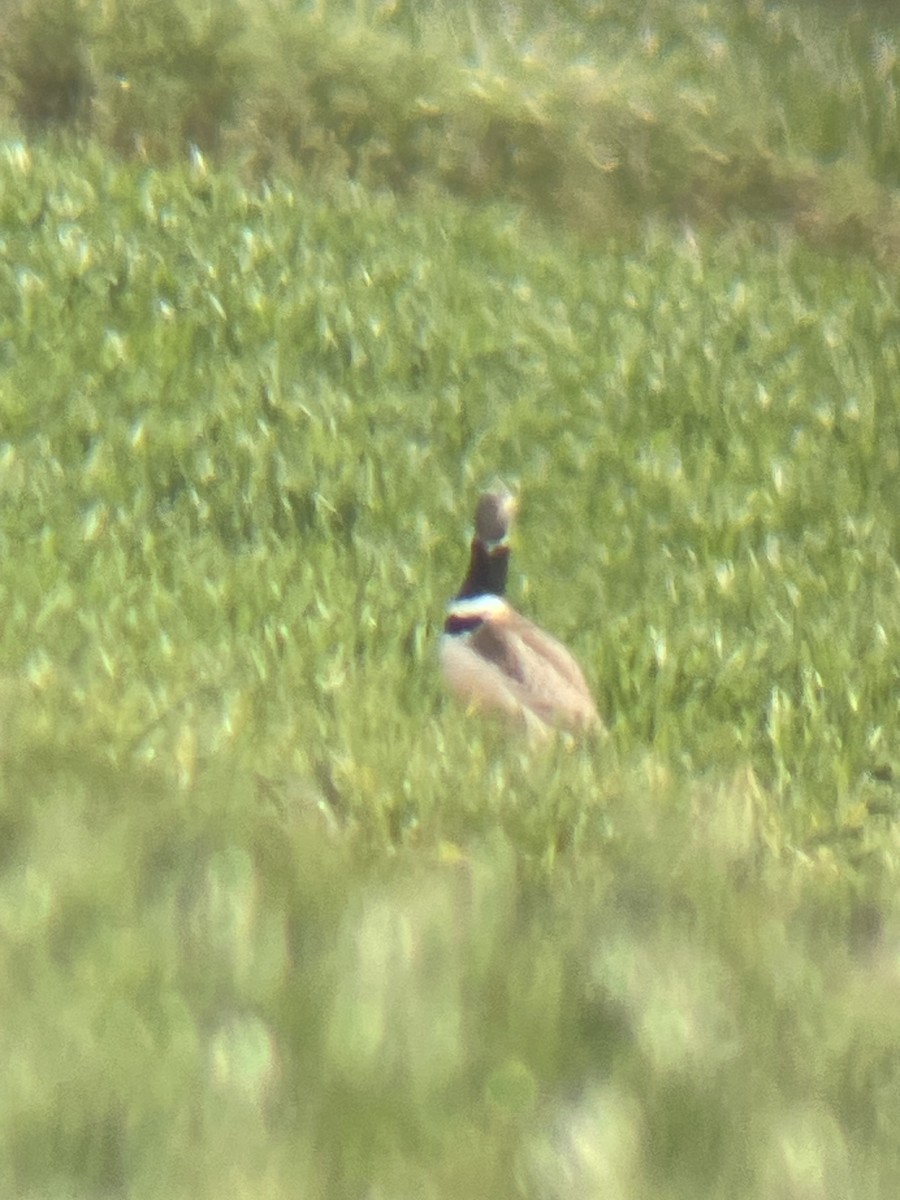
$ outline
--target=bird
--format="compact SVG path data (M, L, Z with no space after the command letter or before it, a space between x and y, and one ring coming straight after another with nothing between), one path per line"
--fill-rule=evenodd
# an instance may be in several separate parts
M578 735L603 728L596 706L581 669L566 646L516 611L505 598L510 556L509 533L518 506L516 498L503 487L482 494L476 508L468 569L459 591L449 603L440 644L440 662L449 689L472 710L481 713L497 713L523 728L531 740L545 740L559 730Z

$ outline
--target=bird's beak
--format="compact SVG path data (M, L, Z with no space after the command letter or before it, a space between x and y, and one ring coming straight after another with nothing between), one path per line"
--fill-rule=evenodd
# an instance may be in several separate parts
M503 502L503 514L509 526L511 524L519 509L519 502L516 496L508 492L505 496Z

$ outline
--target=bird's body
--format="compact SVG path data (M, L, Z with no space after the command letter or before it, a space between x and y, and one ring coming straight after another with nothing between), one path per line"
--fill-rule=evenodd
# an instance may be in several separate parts
M508 492L495 492L482 496L477 511L468 572L457 596L450 603L441 641L441 659L444 675L452 691L471 708L482 711L494 711L525 727L531 736L547 736L554 728L583 733L601 725L596 708L581 669L563 644L517 612L504 598L509 556L508 533L516 503Z

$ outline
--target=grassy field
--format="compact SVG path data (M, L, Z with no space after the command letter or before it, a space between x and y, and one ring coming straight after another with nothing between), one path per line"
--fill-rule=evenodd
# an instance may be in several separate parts
M3 996L0 1194L21 1197L459 1197L870 1200L900 1191L900 903L897 898L900 747L899 307L891 239L895 130L877 116L895 72L887 20L876 7L839 24L828 8L649 4L641 24L616 4L507 8L497 30L480 9L399 4L281 13L281 44L379 90L381 124L362 142L303 113L308 160L264 132L260 104L287 95L260 41L260 8L213 6L199 22L227 32L236 91L218 134L179 154L177 66L147 34L144 83L120 63L118 87L156 113L156 139L113 131L107 99L114 7L53 7L88 38L80 63L93 95L79 129L35 132L5 43L8 121L0 147L0 953ZM498 475L521 490L511 598L575 648L612 733L607 742L532 753L445 698L435 660L444 603L460 582L476 494ZM569 88L601 43L620 66L618 97L656 96L653 146L623 127L608 189L587 203L571 181L592 144ZM558 92L531 95L532 128L567 135L559 221L524 150L472 139L473 75L498 121L523 80L569 63ZM733 68L704 78L708 127L730 150L747 145L802 205L753 207L735 156L720 177L701 156L659 184L697 130L664 88L694 89L723 57ZM416 60L443 121L401 171L387 111L408 111ZM785 84L779 136L746 87L785 67L817 64L818 90L800 106L802 73ZM834 90L852 60L860 86L839 106ZM351 101L325 91L319 118ZM467 148L489 174L458 172ZM21 5L19 33L48 3ZM827 125L847 154L821 142Z
M900 255L900 123L898 109L900 23L893 0L799 0L778 5L755 0L641 0L514 0L216 0L200 6L185 0L132 0L91 5L78 0L8 0L0 9L0 117L33 135L61 129L87 134L121 155L152 163L181 161L189 144L250 181L281 179L327 187L345 178L406 194L437 188L471 201L513 200L535 215L593 238L636 231L649 213L719 227L736 217L784 225L815 246L851 249L895 265Z

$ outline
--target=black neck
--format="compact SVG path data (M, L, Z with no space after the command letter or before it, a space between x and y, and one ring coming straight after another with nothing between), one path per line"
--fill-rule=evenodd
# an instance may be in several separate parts
M472 543L468 573L456 597L460 600L487 594L503 596L507 580L509 561L509 546L505 541L489 547L477 537Z

